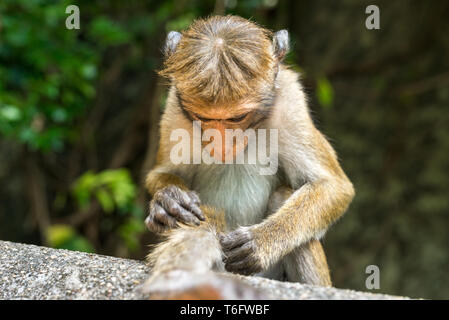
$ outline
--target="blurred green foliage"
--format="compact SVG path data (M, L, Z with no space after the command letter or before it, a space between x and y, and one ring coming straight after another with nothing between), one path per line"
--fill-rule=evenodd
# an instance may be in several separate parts
M165 93L155 72L161 65L161 50L166 32L185 28L194 19L215 13L234 13L253 20L274 30L287 28L290 32L292 49L285 60L301 77L317 127L327 136L339 155L343 167L355 185L357 195L347 214L330 230L324 240L334 283L338 287L365 290L366 265L377 264L381 272L381 292L429 298L449 298L449 276L446 271L449 261L447 228L449 224L449 60L449 2L442 0L423 2L418 0L376 1L275 0L221 1L196 0L188 1L132 1L0 0L0 164L0 178L2 185L0 196L0 239L41 244L126 257L143 258L152 239L149 233L144 231L144 209L147 204L143 180L144 174L154 162L154 147L157 142L158 111L162 109ZM365 7L377 3L381 13L381 30L365 29ZM73 3L80 7L81 30L67 30L65 7Z
M50 246L56 248L88 252L92 253L94 250L92 246L86 238L78 234L74 228L68 225L53 225L47 229L47 240Z
M106 16L98 15L84 26L89 32L81 34L76 30L67 31L64 27L67 16L65 9L72 1L14 1L7 0L0 3L1 21L0 62L0 134L14 140L32 150L47 152L62 152L66 144L72 144L80 138L79 123L88 111L95 98L99 64L102 56L111 46L117 46L132 40L132 35L121 25ZM90 205L93 196L99 202L104 212L110 213L117 208L119 213L133 215L121 225L119 234L131 250L135 250L138 235L144 230L141 224L142 209L135 203L136 189L127 169L105 170L97 174L86 172L74 182L73 194L82 209ZM67 225L56 225L49 227L47 237L49 244L56 247L93 252L93 246L74 229Z
M334 95L333 89L331 83L324 77L319 77L317 81L317 87L316 92L318 101L322 107L327 108L332 106Z
M124 242L130 251L136 251L139 247L139 237L145 229L142 222L144 218L142 209L136 203L136 187L127 169L117 169L113 170L105 170L96 174L89 171L85 173L75 181L71 192L81 209L86 209L92 202L93 197L97 200L104 212L109 214L115 210L120 214L127 217L119 227L117 232L119 236ZM89 248L81 241L79 236L73 232L67 237L72 247L69 249L84 251ZM103 217L105 222L108 217Z
M106 170L96 174L89 172L85 173L75 181L73 188L73 194L81 208L84 208L89 205L93 196L98 200L103 210L108 213L112 212L116 207L121 210L127 210L136 196L136 190L128 170L124 169L118 169L116 170Z
M79 42L77 32L69 32L63 27L66 17L65 8L71 1L54 1L50 6L47 1L17 1L5 0L0 3L0 11L2 15L2 26L0 46L0 132L34 149L46 151L61 151L66 141L73 141L77 134L72 125L83 114L95 95L95 81L97 74L96 68L101 52L86 41Z

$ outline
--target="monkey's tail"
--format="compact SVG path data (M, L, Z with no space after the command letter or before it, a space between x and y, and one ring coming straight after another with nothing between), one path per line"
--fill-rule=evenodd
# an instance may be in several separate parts
M208 206L202 205L201 209L207 219L198 226L193 227L182 224L178 228L172 229L166 234L167 239L156 246L154 250L148 255L147 260L149 265L153 267L153 273L164 272L172 269L191 270L202 272L213 270L224 271L224 265L222 261L223 254L218 237L218 232L224 232L226 227L225 216L224 211Z
M242 281L235 276L223 273L224 267L222 260L222 253L215 225L208 224L207 222L198 227L181 227L171 231L166 241L158 245L148 257L148 261L153 268L151 275L139 290L151 299L196 300L215 300L270 299L270 297Z
M268 299L253 287L244 283L234 276L222 273L225 269L222 261L223 255L218 235L219 232L223 232L226 228L224 212L207 206L200 206L207 220L195 228L183 225L178 228L170 230L165 241L157 245L153 251L148 255L147 260L152 269L151 275L141 287L141 292L153 299Z
M197 227L182 226L169 232L167 240L157 245L153 251L148 255L147 260L152 269L151 275L142 288L144 293L149 294L159 294L162 292L183 292L200 285L199 280L203 283L207 277L203 277L213 271L224 271L224 265L222 261L222 255L223 255L215 227L206 222Z
M207 223L203 223L197 227L182 226L176 229L170 231L166 240L156 246L154 250L147 256L148 263L153 268L153 272L163 272L172 269L195 270L199 272L205 272L213 269L223 271L224 267L222 260L223 255L217 233L214 226Z

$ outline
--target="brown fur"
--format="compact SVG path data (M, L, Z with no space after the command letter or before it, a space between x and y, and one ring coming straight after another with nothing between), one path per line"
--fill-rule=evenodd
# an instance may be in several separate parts
M296 248L284 257L284 264L286 275L290 281L324 286L331 286L332 284L326 257L322 246L319 240L312 240Z
M324 251L320 241L314 239L294 249L283 258L283 264L285 275L290 281L326 286L331 286L332 282L331 281L329 269ZM269 206L268 209L270 214L277 212L292 195L294 190L284 186L280 186L270 198Z
M334 151L319 131L315 129L311 137L320 161L333 176L333 179L324 179L308 183L292 194L285 203L277 212L255 227L255 239L259 245L259 254L263 265L268 267L295 248L296 243L303 243L308 240L323 232L345 212L354 195L354 188L339 165ZM269 241L276 233L276 241Z
M271 32L250 21L234 16L215 16L208 19L198 19L186 30L182 34L182 38L175 52L166 59L164 69L159 73L174 82L185 100L194 99L203 101L207 103L229 103L249 96L253 97L255 91L259 92L273 81L275 63L273 56L271 42Z

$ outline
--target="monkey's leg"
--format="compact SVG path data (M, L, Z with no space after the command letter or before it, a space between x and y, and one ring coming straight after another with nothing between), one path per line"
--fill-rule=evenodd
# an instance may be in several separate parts
M287 281L326 286L331 286L331 282L328 265L324 251L319 240L312 240L296 248L282 259L281 264ZM280 187L271 195L268 209L269 213L273 213L278 210L294 191L286 187Z
M321 244L319 240L312 240L295 249L283 258L284 269L287 277L287 281L294 282L325 286L331 286L331 280L328 266L325 254Z

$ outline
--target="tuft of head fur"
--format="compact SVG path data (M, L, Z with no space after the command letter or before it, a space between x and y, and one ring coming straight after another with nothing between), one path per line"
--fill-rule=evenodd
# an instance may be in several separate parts
M188 29L182 32L182 36L175 50L167 56L164 65L164 69L160 71L161 75L170 79L185 99L200 100L205 103L223 104L238 101L248 96L252 96L270 86L273 82L275 72L276 60L273 50L272 33L252 22L237 16L229 15L225 16L213 16L209 18L196 20Z

